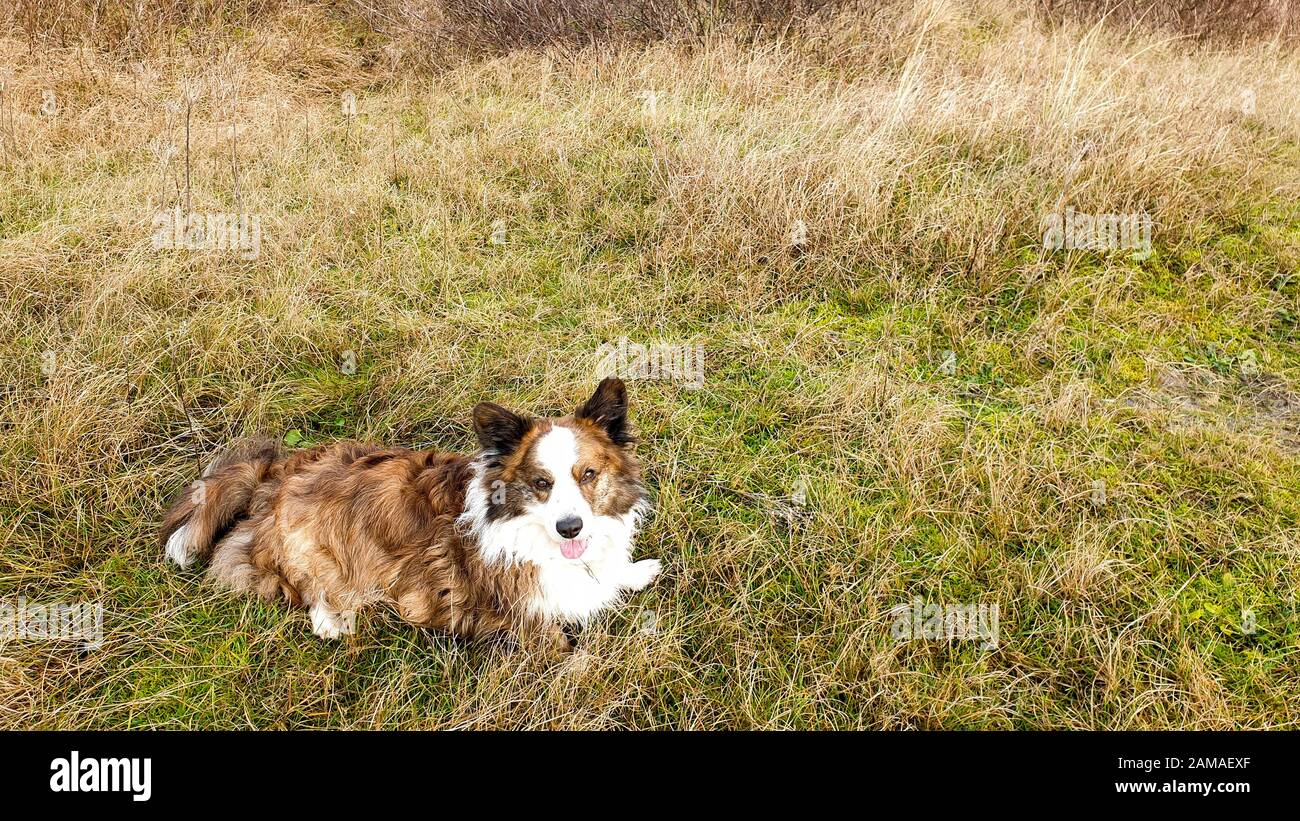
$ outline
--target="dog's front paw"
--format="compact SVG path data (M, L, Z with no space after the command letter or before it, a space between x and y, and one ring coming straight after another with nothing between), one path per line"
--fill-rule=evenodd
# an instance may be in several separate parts
M651 584L661 571L662 567L660 560L647 559L633 563L629 566L626 585L631 591L639 591Z

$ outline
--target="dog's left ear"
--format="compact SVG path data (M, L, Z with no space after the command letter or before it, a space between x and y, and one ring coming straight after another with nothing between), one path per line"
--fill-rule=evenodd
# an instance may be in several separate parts
M636 442L627 427L628 400L624 382L617 378L606 378L601 381L593 395L575 411L575 418L588 420L605 430L614 444L622 446Z

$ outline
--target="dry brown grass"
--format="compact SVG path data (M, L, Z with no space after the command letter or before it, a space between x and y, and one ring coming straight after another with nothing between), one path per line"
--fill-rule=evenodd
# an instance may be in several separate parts
M9 365L0 384L0 599L104 601L107 638L101 651L0 638L0 724L47 727L1295 727L1300 629L1294 618L1300 507L1295 418L1270 398L1297 393L1297 125L1300 55L1283 39L1203 46L1155 30L1045 18L1015 4L966 0L882 7L781 38L717 32L686 42L521 49L432 69L413 40L377 34L335 6L265 7L241 27L194 27L183 49L143 34L134 50L76 48L75 37L28 37L20 21L0 43L5 86L0 121L0 355ZM225 596L163 565L152 538L163 499L192 478L199 459L235 434L263 431L465 449L467 409L485 397L539 412L565 410L592 384L595 347L620 337L704 344L706 386L634 382L632 400L658 508L641 548L669 565L664 581L588 631L586 655L557 668L518 654L423 637L379 612L345 645L319 643L299 615ZM1086 212L1150 211L1156 225L1153 257L1043 250L1039 221L1067 204ZM152 248L151 217L189 197L193 211L260 214L265 232L259 257ZM1000 604L1000 645L893 640L890 609L915 598ZM186 89L192 92L188 190L184 147ZM357 93L357 117L340 113L343 91ZM1259 615L1255 634L1237 628L1245 609ZM337 367L347 350L358 353L357 374Z
M1139 26L1206 41L1245 40L1281 36L1294 38L1300 18L1300 8L1291 0L1038 0L1040 11L1048 20L1059 22L1064 20L1087 21L1107 20L1118 26Z

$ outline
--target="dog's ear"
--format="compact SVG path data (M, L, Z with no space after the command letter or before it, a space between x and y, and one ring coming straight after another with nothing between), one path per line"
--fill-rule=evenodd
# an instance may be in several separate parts
M513 452L532 425L532 421L497 404L489 402L482 402L475 406L473 413L473 425L477 438L484 449L493 451L500 455L506 455Z
M575 418L588 420L605 430L614 443L621 446L629 444L635 441L627 426L628 399L624 382L617 378L606 378L601 381L593 395L575 411Z

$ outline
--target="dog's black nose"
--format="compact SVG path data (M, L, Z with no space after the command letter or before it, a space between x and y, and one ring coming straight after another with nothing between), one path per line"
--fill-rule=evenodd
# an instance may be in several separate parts
M570 516L559 520L556 524L556 530L563 538L574 538L581 532L583 525L582 518L575 516Z

